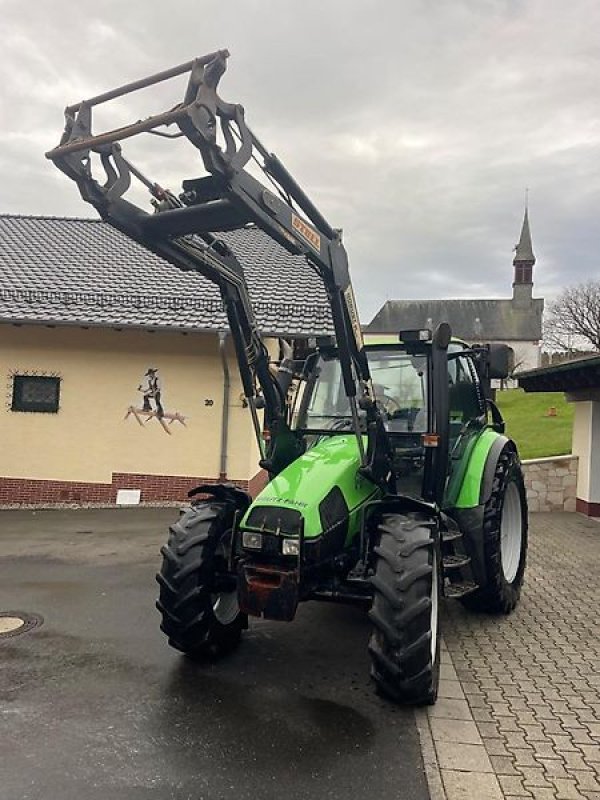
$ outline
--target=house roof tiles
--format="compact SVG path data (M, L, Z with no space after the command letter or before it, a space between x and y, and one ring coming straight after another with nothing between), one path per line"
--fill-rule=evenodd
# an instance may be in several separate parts
M11 215L0 215L0 322L62 324L116 327L164 328L188 331L225 329L227 323L217 287L199 274L181 271L102 221L89 219ZM260 329L264 334L305 336L331 333L332 325L325 291L319 278L302 257L291 255L258 228L245 229L220 234L236 254L243 267Z

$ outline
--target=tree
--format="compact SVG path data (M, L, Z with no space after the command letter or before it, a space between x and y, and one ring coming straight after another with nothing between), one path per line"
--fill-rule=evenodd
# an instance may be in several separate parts
M600 351L600 281L590 281L564 289L557 299L550 306L550 313L546 323L546 340L551 346L562 350L587 349L591 346L595 351Z

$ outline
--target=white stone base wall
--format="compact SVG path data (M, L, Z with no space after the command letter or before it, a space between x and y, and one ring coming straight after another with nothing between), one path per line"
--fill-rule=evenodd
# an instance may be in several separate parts
M526 460L522 462L529 507L529 511L567 511L574 512L576 508L576 493L578 460L577 456L568 455Z

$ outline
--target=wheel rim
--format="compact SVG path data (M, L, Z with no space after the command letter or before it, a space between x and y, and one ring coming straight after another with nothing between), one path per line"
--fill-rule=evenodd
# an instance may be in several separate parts
M211 593L211 598L213 613L215 617L220 624L225 626L230 624L235 620L239 613L239 606L237 588L232 591L226 592ZM218 566L226 570L227 559L228 537L232 534L228 531L218 544L215 555L218 563Z
M232 592L215 594L211 595L213 613L218 622L223 625L231 624L236 618L239 612L239 607L237 594L237 590Z
M522 521L520 496L518 488L514 482L510 482L506 489L503 507L501 525L501 559L504 576L508 583L512 583L516 577L520 563L522 540Z
M431 659L432 665L435 663L437 648L438 614L438 585L437 562L437 555L434 550L432 561L432 577L431 600L431 619L430 623L431 637Z

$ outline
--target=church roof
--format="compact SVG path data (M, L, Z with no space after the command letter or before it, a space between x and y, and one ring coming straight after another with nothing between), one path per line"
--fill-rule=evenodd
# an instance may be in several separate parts
M506 341L539 342L542 338L542 318L545 300L531 298L531 284L528 284L529 296L515 296L511 299L452 299L430 300L390 300L385 303L364 330L370 333L396 333L402 330L425 328L433 329L443 321L450 325L453 335L469 342ZM514 265L525 264L532 266L535 262L532 246L527 207L526 207L519 242L515 249Z
M525 306L518 306L508 299L452 299L444 300L387 301L364 330L374 333L396 333L403 329L434 328L441 322L449 322L453 335L471 342L480 341L540 341L542 337L542 315L544 303L543 299L535 299Z

